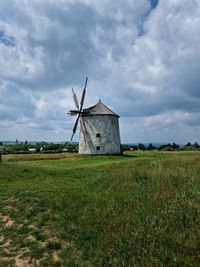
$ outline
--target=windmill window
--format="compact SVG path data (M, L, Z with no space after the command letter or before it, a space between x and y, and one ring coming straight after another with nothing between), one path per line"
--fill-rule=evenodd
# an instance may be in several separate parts
M97 145L96 150L100 150L100 146L98 146Z
M100 137L100 133L98 133L97 132L96 137Z

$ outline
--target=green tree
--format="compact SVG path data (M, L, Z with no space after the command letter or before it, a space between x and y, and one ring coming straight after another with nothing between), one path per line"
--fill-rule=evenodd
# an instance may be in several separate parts
M36 153L39 153L40 151L40 146L38 144L36 147Z
M155 150L157 148L151 143L150 143L147 148L147 150Z
M175 150L179 148L179 147L180 146L175 143L173 143L172 146L173 149Z
M199 145L196 141L194 144L194 147L197 149L199 149Z
M139 143L138 145L138 149L143 150L144 152L145 148L144 144Z
M191 145L191 143L189 142L184 146L186 147L190 147Z

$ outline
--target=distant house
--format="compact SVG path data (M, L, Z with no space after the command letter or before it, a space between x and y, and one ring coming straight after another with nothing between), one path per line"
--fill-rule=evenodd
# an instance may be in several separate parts
M63 152L67 152L69 150L67 148L63 148L62 150Z
M28 148L28 151L32 153L35 153L36 152L36 148Z

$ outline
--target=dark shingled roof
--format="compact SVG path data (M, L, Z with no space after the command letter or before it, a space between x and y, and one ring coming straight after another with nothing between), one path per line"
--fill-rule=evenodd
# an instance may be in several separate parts
M105 105L101 102L101 100L94 106L90 107L86 109L83 109L83 116L94 115L107 115L118 116L119 118L119 115L118 115L111 110Z

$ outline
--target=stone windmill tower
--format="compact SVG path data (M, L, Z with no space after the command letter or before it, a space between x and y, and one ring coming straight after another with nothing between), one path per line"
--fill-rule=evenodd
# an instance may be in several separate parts
M76 120L71 138L71 142L76 131L80 119L80 126L79 149L79 154L96 155L120 155L121 153L120 135L119 128L119 116L111 110L105 105L100 101L95 105L91 107L84 109L83 108L84 101L85 97L87 83L87 79L86 77L85 87L84 87L80 103L80 106L77 97L72 87L72 90L74 102L78 110L71 110L68 114L78 116Z

